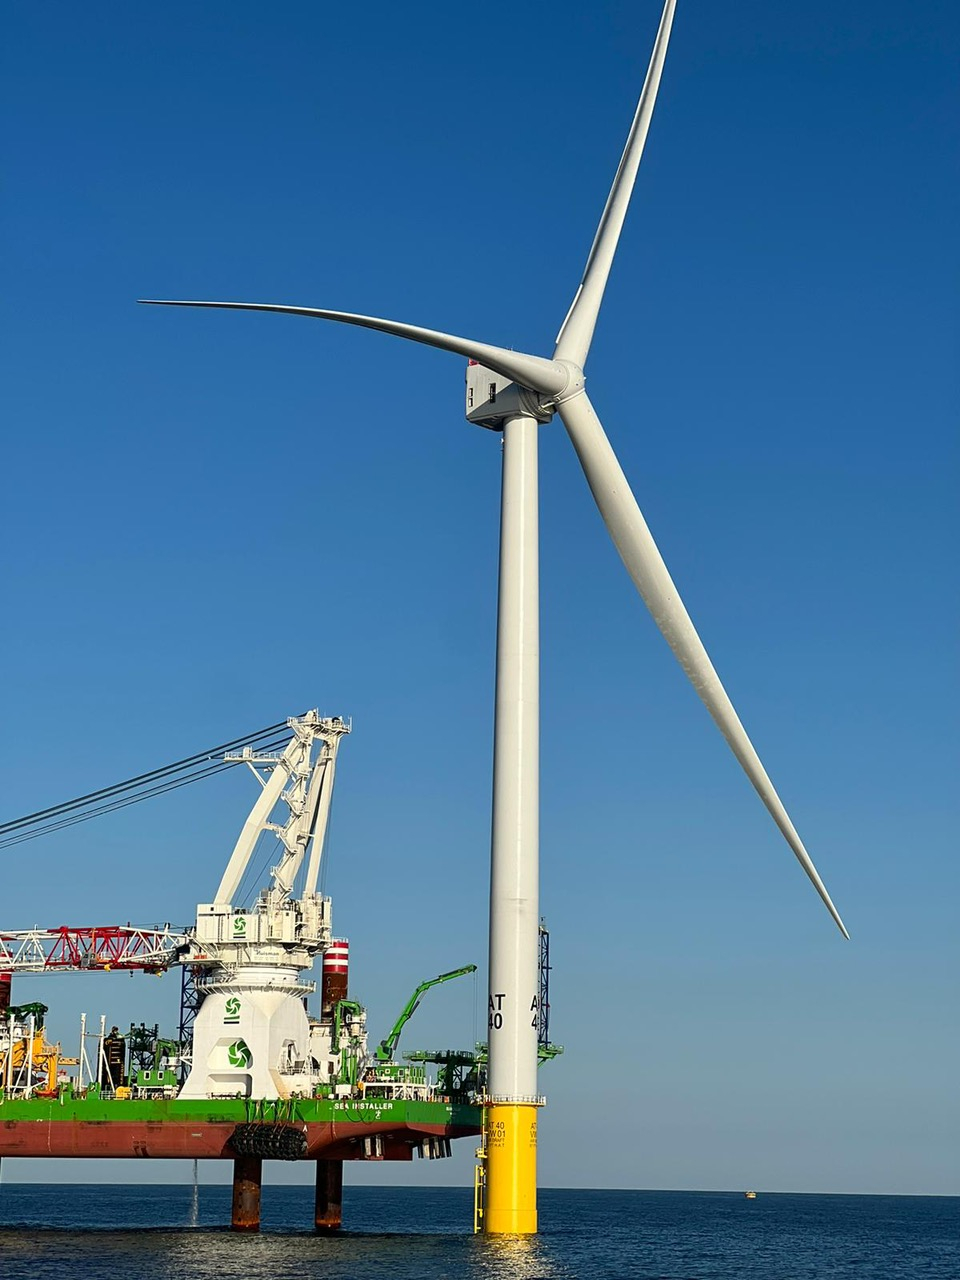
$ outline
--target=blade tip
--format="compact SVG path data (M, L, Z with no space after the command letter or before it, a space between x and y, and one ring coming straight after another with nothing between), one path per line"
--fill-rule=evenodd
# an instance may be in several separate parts
M831 902L829 905L829 911L844 939L850 941L850 935L841 917Z

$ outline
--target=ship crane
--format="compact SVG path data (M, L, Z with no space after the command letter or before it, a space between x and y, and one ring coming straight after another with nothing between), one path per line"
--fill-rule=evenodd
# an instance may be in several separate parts
M477 967L474 963L455 970L443 973L432 979L426 980L419 985L404 1007L393 1027L386 1038L381 1040L375 1051L375 1058L378 1063L388 1063L393 1061L393 1056L404 1028L419 1006L423 995L430 989L453 979L476 972Z
M342 1088L342 1050L365 1055L365 1016L361 1009L344 1026L344 1045L334 1043L333 1019L309 1020L303 1001L317 986L307 975L331 943L331 899L317 892L331 805L339 746L352 724L340 717L322 717L314 710L286 721L292 737L280 753L249 745L223 755L223 765L246 764L261 789L232 851L212 902L199 903L194 925L62 927L0 932L0 985L7 989L14 973L140 971L159 975L175 965L189 966L199 1005L193 1028L192 1066L181 1097L242 1096L272 1099L312 1093L319 1083ZM275 836L281 849L267 885L250 908L242 906L237 897L263 835ZM296 897L295 886L302 877L302 888Z
M323 718L313 711L287 721L293 735L282 754L259 754L249 748L226 759L248 764L262 790L240 833L212 902L199 904L185 963L191 964L198 992L203 998L193 1028L192 1068L181 1097L242 1096L269 1099L311 1094L319 1083L340 1087L342 1045L336 1043L331 1019L309 1020L303 1000L317 988L305 975L331 943L331 901L317 891L340 742L352 726L340 717ZM280 858L253 908L246 910L235 902L259 841L264 832L275 835L281 846ZM353 1050L365 1049L365 1023L359 1014L344 1032ZM282 824L270 819L278 804L285 806L288 817ZM301 896L294 897L294 885L306 864Z
M242 829L223 874L213 902L198 905L193 961L238 966L254 964L306 970L329 940L329 900L316 892L335 776L336 760L341 738L350 732L350 724L338 717L323 719L314 711L287 721L294 736L281 754L258 754L248 747L242 753L226 756L226 761L247 763L262 789ZM271 869L271 885L262 891L255 908L248 913L233 905L262 833L273 833L283 847L279 863ZM309 849L310 853L301 898L292 897L294 884ZM269 820L278 803L285 805L289 816L283 824Z
M199 904L197 922L192 928L170 926L61 926L0 933L0 972L15 972L139 970L158 974L178 964L202 965L210 969L252 962L308 968L329 940L330 900L316 893L332 795L339 741L352 727L339 717L323 719L314 711L287 721L294 737L280 754L258 753L248 745L242 752L224 755L224 763L247 763L261 787L261 793L241 832L221 880L213 903ZM271 870L271 883L250 913L232 905L262 833L275 834L283 849L279 864ZM301 898L292 897L293 885L309 848L310 854ZM289 816L283 825L269 820L279 801L286 806Z

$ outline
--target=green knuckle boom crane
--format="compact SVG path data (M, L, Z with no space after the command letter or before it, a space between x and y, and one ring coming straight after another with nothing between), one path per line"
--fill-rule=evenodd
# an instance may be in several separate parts
M477 967L474 963L445 973L423 982L418 986L405 1006L387 1037L380 1042L375 1051L375 1058L378 1063L388 1063L393 1061L393 1055L397 1047L403 1029L418 1007L425 992L435 986L476 971Z

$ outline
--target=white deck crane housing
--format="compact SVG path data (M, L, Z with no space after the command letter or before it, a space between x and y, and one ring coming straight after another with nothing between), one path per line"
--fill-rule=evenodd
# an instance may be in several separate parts
M260 755L250 749L226 759L247 762L262 790L240 833L213 902L198 904L196 926L189 933L191 964L204 999L194 1025L191 1071L181 1097L240 1096L264 1099L308 1095L329 1076L329 1053L316 1054L317 1038L305 1008L305 997L315 990L315 983L306 976L331 940L331 901L316 891L341 739L351 726L339 717L323 718L315 710L287 721L294 736L281 755ZM262 833L273 833L282 846L278 864L271 869L270 882L250 908L234 903ZM271 820L278 803L286 807L286 822ZM306 863L301 896L294 897L294 885Z

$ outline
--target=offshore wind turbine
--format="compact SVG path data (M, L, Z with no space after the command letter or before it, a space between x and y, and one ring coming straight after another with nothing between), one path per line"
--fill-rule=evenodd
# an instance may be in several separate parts
M148 300L156 304L279 312L308 316L373 329L467 357L467 418L503 433L490 906L487 1202L484 1226L489 1233L529 1234L536 1231L537 1043L538 981L539 661L538 513L537 453L539 428L558 413L571 440L601 516L629 574L668 644L839 928L848 937L843 922L738 717L682 601L585 389L584 366L654 110L677 0L666 0L635 116L580 282L550 357L526 354L398 321L319 308L242 302Z

